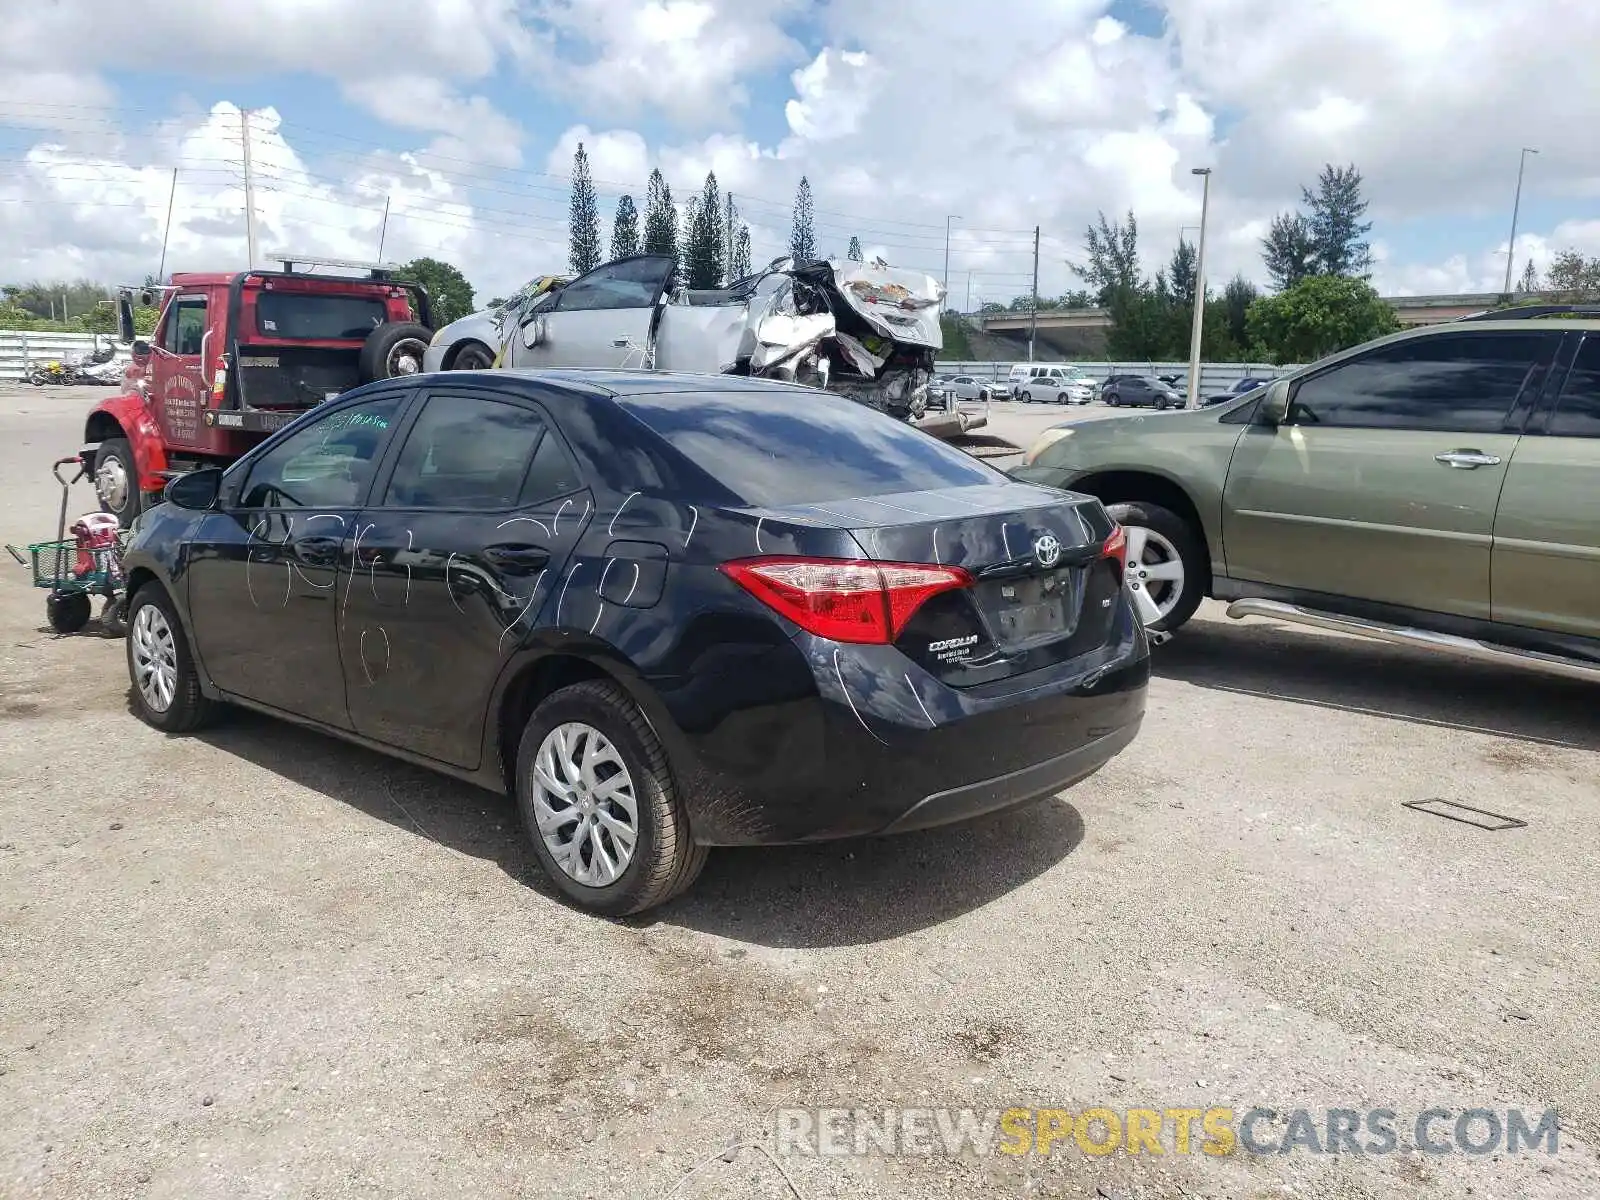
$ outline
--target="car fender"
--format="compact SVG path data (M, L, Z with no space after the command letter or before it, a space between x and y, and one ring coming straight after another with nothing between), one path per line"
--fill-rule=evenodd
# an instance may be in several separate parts
M131 446L141 492L161 492L167 481L168 460L158 424L144 395L136 391L107 398L94 407L86 420L84 440L86 444L96 444L113 437L125 437Z

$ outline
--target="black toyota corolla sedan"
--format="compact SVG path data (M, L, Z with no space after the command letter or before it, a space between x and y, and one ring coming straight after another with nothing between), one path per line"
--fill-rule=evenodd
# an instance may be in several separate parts
M1096 499L1018 482L903 423L825 391L727 376L510 370L414 376L367 385L312 410L229 467L179 476L137 529L129 550L128 660L137 712L159 730L195 730L225 701L262 710L514 796L542 867L571 900L600 913L620 915L657 905L691 885L710 846L788 842L925 829L1052 794L1092 773L1135 738L1145 707L1149 651L1123 587L1124 538Z

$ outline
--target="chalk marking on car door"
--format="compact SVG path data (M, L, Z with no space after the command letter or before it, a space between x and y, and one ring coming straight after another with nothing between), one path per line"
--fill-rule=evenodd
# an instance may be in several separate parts
M929 722L929 727L933 728L937 727L937 723L927 709L915 685L911 680L908 673L904 673L904 677L912 693L923 713Z
M518 522L529 522L538 525L548 538L554 536L549 528L539 519L529 516L515 516L495 526L497 530L503 529L509 525Z
M833 662L843 695L848 705L862 727L868 734L886 747L889 743L882 738L870 728L856 707L845 683L839 659L839 651L836 647L833 651Z
M574 562L563 585L559 599L555 617L555 623L558 628L561 624L561 613L564 600L571 582L577 571L581 566L581 562Z
M629 493L613 515L608 527L608 536L614 536L616 522L633 498L641 493L637 491Z
M528 595L527 603L514 619L505 626L497 642L497 654L503 645L504 637L519 625L531 609L548 568L540 571L533 584Z
M698 510L695 506L691 505L689 507L693 515L690 527L686 536L684 545L684 549L687 549L697 526L698 516Z

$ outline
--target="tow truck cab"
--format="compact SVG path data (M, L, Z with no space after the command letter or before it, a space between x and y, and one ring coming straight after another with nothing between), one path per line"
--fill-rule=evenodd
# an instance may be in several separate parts
M172 476L202 466L227 464L310 408L369 380L419 371L431 330L430 303L422 287L392 278L392 267L321 260L314 265L366 269L364 277L296 271L306 260L289 259L280 269L225 273L175 273L163 290L156 327L148 341L134 336L132 313L134 289L121 289L118 305L122 339L131 343L132 359L118 394L97 405L88 416L80 459L93 479L103 507L127 524L158 496Z

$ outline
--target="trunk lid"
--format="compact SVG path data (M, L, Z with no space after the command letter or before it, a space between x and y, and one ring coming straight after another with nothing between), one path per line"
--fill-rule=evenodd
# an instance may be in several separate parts
M973 576L973 586L932 597L919 609L898 638L897 648L952 687L974 686L1041 669L1098 649L1109 635L1122 582L1120 563L1103 555L1103 546L1115 527L1098 501L1018 482L893 494L793 507L795 516L823 519L850 532L867 557L877 561L961 567Z

